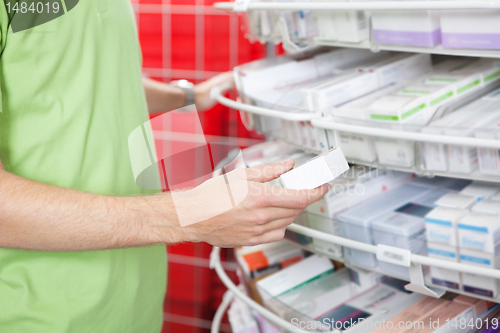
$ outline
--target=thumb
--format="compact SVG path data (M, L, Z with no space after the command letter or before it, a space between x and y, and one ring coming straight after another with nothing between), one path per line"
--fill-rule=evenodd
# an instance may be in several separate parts
M264 183L272 180L277 178L286 172L292 169L296 162L292 159L288 159L284 161L279 163L270 163L255 167L247 169L246 176L247 174L247 180L251 181L260 182Z

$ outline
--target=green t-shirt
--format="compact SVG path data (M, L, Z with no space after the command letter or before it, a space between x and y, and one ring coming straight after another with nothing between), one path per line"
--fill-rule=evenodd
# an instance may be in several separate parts
M128 195L149 193L135 184L128 153L127 136L138 126L148 119L141 78L141 58L133 12L129 0L82 0L73 8L69 7L70 0L66 0L67 13L45 24L14 33L8 19L6 0L0 0L0 42L2 53L0 59L0 158L8 172L43 183L105 195ZM163 320L163 302L166 284L166 252L163 246L83 252L42 252L0 248L0 332L25 333L94 332L145 333L160 332Z

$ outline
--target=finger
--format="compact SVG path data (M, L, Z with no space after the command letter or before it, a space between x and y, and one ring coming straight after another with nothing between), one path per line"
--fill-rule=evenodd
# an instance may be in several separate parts
M291 208L305 209L306 207L322 198L331 188L329 184L325 184L317 188L308 190L298 190L282 189L278 193L275 191L266 198L267 205L274 207Z
M277 241L283 239L286 231L286 228L278 228L280 229L275 229L263 235L256 238L256 243L261 244L269 243Z
M292 169L295 163L294 159L288 159L284 161L276 163L270 163L255 167L246 169L247 180L251 181L260 182L267 182L277 178L286 172Z
M267 233L272 231L276 229L280 229L285 228L294 222L298 214L297 214L293 216L280 219L274 220L264 225L263 228L264 229L263 233Z
M233 88L235 83L234 80L234 76L232 72L228 72L217 75L210 80L213 80L213 85L221 87L221 92L224 93L229 90Z
M268 207L270 208L259 209L255 211L250 219L251 223L255 225L261 225L266 226L263 230L269 230L268 224L274 221L289 218L294 218L304 210L300 209L294 209L284 208Z

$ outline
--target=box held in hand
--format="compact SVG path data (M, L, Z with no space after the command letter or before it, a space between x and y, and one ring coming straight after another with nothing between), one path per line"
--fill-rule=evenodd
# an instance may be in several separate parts
M349 166L341 149L337 147L312 159L301 165L280 176L281 181L283 184L284 188L296 190L309 189L313 189L330 182L348 170Z

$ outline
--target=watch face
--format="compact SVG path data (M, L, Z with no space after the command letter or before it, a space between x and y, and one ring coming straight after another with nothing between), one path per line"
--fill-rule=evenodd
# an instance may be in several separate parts
M183 80L176 81L175 83L178 87L185 88L191 88L195 85L194 84L188 81L183 79Z

